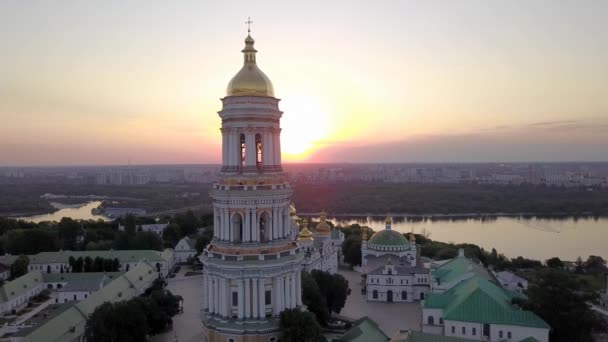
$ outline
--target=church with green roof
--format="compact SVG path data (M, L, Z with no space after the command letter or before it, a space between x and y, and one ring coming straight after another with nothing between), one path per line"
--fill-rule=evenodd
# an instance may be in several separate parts
M457 257L441 264L432 266L431 272L432 282L432 293L428 294L422 303L422 331L426 333L484 341L522 341L530 338L540 342L548 342L550 326L533 312L523 310L512 304L512 299L522 295L502 288L488 271L479 264L465 257L461 250Z

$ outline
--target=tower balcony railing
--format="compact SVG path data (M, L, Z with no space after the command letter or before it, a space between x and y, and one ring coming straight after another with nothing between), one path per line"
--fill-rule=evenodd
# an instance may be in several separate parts
M273 184L247 185L227 185L216 183L212 187L217 190L221 190L244 191L252 191L267 190L271 190L290 189L289 183Z
M201 253L206 257L230 261L252 261L275 260L297 254L301 251L296 242L290 241L280 246L271 246L259 244L259 248L249 248L245 249L239 248L227 248L220 245L214 245L213 243Z

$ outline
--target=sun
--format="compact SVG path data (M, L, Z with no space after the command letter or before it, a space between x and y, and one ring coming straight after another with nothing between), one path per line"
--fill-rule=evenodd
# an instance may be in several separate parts
M315 149L319 142L327 138L328 130L328 119L327 106L325 106L317 99L313 97L297 96L293 96L281 101L281 106L284 113L282 120L281 147L283 154L288 161L300 161L306 159Z

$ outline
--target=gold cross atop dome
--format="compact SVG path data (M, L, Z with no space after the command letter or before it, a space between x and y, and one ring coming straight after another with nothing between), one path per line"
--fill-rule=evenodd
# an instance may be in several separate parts
M253 22L250 18L249 16L247 20L245 23L246 25L247 23L248 29L248 33L250 33L250 26Z

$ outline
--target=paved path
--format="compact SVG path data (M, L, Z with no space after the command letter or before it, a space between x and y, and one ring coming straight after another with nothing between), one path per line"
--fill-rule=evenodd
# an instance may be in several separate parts
M179 342L200 342L205 340L202 333L202 322L200 316L200 311L202 307L202 275L184 277L184 273L189 271L187 266L183 266L179 273L175 278L169 278L167 287L173 294L180 295L184 298L184 312L173 317L173 330L153 337L151 338L151 342L174 342L176 335Z
M368 302L363 294L361 294L361 277L360 273L353 271L340 269L339 273L343 275L349 282L351 293L340 315L356 319L366 316L377 322L379 326L389 337L395 334L399 330L409 329L419 331L421 323L421 318L422 314L419 302L409 303L396 303Z

